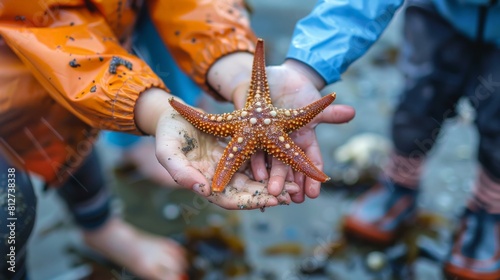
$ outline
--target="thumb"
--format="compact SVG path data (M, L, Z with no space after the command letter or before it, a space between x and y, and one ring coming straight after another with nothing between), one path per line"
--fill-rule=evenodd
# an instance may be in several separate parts
M244 107L246 101L248 88L249 88L249 82L244 82L240 84L234 89L234 90L232 94L232 100L234 105L236 109L240 109Z
M165 148L157 147L156 155L159 161L166 169L170 174L176 183L184 187L192 190L203 196L209 196L211 191L210 185L207 179L199 170L192 166L190 161L185 156L182 152L176 151L172 152L166 144Z

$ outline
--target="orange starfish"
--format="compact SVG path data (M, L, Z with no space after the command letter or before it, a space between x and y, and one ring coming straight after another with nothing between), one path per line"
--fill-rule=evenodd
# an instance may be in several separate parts
M241 166L257 149L261 149L298 171L315 180L325 182L331 179L315 166L301 149L291 139L288 134L304 126L334 101L337 94L332 93L304 107L297 109L283 109L275 107L271 102L269 88L265 70L264 45L263 39L258 39L253 64L251 81L247 99L244 108L230 113L218 114L211 114L203 113L173 99L168 100L172 107L194 126L201 131L220 137L232 137L217 166L212 183L212 191L222 191L228 183L233 175Z

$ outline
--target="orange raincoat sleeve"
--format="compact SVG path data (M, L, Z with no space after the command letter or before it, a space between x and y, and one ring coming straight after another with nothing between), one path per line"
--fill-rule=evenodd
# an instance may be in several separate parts
M3 15L0 22L0 35L9 46L30 70L37 80L49 93L54 100L92 127L138 133L134 119L134 107L138 94L151 87L164 87L163 83L143 61L127 52L120 44L103 16L98 12L91 12L84 6L57 9L57 16L45 18L47 22L37 21L44 26L38 26L34 16L15 16ZM51 11L46 9L45 14Z
M108 1L55 0L49 1L54 6L38 5L44 1L30 1L24 7L16 1L4 1L0 16L0 35L8 45L30 70L39 83L47 90L53 99L86 123L95 128L139 133L134 120L134 107L140 93L151 87L165 88L160 78L139 58L128 53L121 45L117 38L126 32L127 26L132 27L135 16L132 12L116 14L113 5L123 3L119 1ZM164 41L183 70L205 89L210 90L206 82L206 74L212 64L219 58L229 53L240 51L252 51L255 38L250 29L242 1L170 0L157 0L148 2L152 18ZM47 17L55 6L58 14ZM95 10L88 8L90 2ZM37 20L41 15L43 20Z
M153 0L147 2L152 20L164 42L183 71L187 73L198 85L218 99L223 99L207 82L207 72L215 61L225 55L239 51L254 52L254 48L257 38L251 29L244 1L240 0L218 0L214 1L198 0L169 1L165 0Z

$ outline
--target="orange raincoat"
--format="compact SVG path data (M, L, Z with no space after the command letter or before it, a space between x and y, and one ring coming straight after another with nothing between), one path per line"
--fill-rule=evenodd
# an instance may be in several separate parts
M19 167L43 176L47 183L55 185L62 183L81 162L91 150L98 131L104 129L140 134L134 122L134 105L140 93L151 87L166 88L159 77L141 60L128 52L125 46L131 34L142 1L108 0L40 0L32 1L0 0L0 152ZM145 2L157 30L182 69L187 73L205 90L211 91L206 82L206 74L211 65L220 57L236 51L253 51L253 45L256 40L250 29L242 1L233 0L154 0Z

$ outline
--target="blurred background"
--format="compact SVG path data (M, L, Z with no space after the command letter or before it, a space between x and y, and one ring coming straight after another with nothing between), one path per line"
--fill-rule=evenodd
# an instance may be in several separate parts
M187 191L162 187L150 180L133 165L123 161L122 149L102 137L98 145L107 178L116 195L113 205L115 211L133 224L147 231L176 238L189 249L193 279L442 279L440 264L453 229L453 225L470 189L475 170L476 133L471 125L473 112L465 101L461 103L459 116L447 123L425 169L419 205L421 213L417 223L404 235L400 242L388 248L379 248L346 240L341 231L342 219L354 198L373 182L377 170L383 163L390 145L388 138L389 121L403 85L402 77L397 68L397 59L402 32L402 13L398 13L376 45L361 59L353 64L339 82L326 88L324 93L337 92L336 104L349 104L357 110L356 118L346 125L320 125L317 130L325 164L325 172L334 179L323 187L320 197L297 205L281 206L260 211L226 211L211 204ZM35 229L30 241L29 265L32 280L58 279L138 279L122 268L109 263L85 247L57 195L53 191L41 192L42 186L36 186L39 193L39 210ZM248 0L252 10L252 24L257 35L266 41L267 65L281 64L286 54L295 22L311 10L316 1L286 0ZM232 110L231 106L212 101L209 97L202 95L195 101L211 112L223 112ZM174 78L164 67L155 65L154 69L165 79ZM151 139L144 139L145 147L151 147Z

